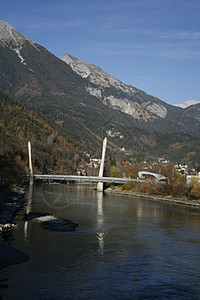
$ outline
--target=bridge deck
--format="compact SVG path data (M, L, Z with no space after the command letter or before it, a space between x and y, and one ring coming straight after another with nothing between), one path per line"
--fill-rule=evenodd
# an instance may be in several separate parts
M126 178L105 177L91 176L86 176L68 175L44 175L36 174L32 177L35 179L46 180L52 180L71 181L75 181L92 182L117 183L123 183L121 184L128 182L142 182L143 180L134 179Z

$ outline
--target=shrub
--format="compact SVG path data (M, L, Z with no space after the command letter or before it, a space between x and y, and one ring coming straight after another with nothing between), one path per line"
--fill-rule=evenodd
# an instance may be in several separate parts
M120 173L118 168L116 166L112 165L110 167L110 177L120 177Z

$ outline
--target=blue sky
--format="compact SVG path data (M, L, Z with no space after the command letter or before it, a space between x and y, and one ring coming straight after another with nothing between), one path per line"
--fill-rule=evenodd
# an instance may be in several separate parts
M181 103L188 100L200 100L200 0L72 0L36 0L32 1L26 0L7 0L1 2L0 19L7 22L19 32L46 48L58 57L68 53L84 61L97 65L111 75L116 77L126 84L130 84L170 104Z

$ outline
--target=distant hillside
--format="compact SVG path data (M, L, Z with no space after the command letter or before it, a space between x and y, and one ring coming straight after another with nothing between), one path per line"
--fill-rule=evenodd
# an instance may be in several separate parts
M185 114L188 118L189 115L189 117L197 120L200 121L200 103L195 104L197 105L192 105L187 107L187 108L184 109L184 116Z

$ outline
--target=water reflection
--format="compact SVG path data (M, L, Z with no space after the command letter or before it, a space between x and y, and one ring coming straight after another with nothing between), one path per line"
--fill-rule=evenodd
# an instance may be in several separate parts
M97 209L96 222L97 234L97 238L99 246L99 252L102 253L103 253L104 249L104 233L103 229L104 221L103 204L103 193L101 192L97 192Z
M26 196L27 203L25 209L25 211L27 215L31 212L32 205L33 191L33 185L30 185L29 190L28 188L27 198ZM24 222L24 239L27 240L28 240L28 225L29 221L28 220Z

